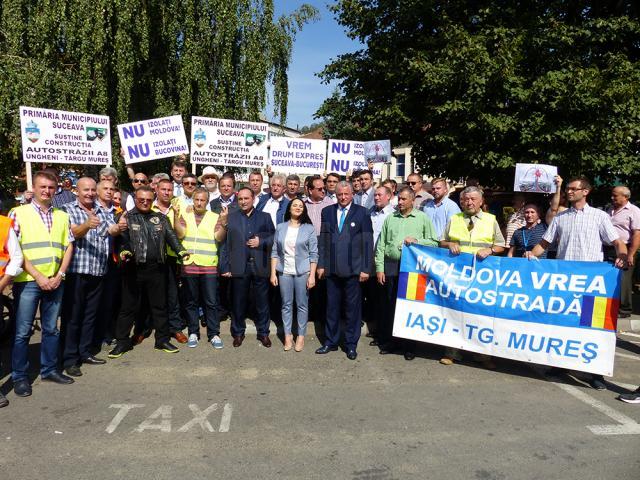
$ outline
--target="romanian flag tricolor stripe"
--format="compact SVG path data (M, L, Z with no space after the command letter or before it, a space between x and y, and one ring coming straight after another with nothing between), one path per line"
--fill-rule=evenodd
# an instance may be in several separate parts
M398 282L398 297L410 300L424 301L426 290L426 282L427 276L423 274L404 272L400 272Z
M584 296L582 302L582 308L580 322L580 326L604 329L609 330L616 330L617 324L617 319L619 307L619 300L612 298L588 296Z

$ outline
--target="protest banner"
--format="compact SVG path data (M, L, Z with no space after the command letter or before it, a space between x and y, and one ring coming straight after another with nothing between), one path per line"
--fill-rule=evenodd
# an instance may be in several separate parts
M514 182L514 191L537 193L555 193L556 189L553 176L557 175L557 166L541 164L525 164L517 163L516 168Z
M364 142L365 158L365 162L384 163L390 161L391 157L391 145L390 140L380 140L370 141Z
M350 171L362 169L367 169L368 165L365 159L365 151L364 142L330 139L329 141L326 167L328 172L335 172L343 175ZM374 177L381 177L382 173L381 164L376 164L373 171Z
M130 164L189 153L188 144L181 115L172 116L152 119L118 125L117 127L121 145L124 152L124 160L126 164Z
M28 163L32 162L98 165L108 165L111 161L110 121L108 116L20 106L20 114L23 161Z
M200 117L193 116L192 120L191 135L191 163L197 164L216 165L250 168L266 168L268 160L268 124L252 122L223 119Z
M273 171L291 173L314 174L321 174L325 171L326 165L326 152L327 144L326 140L282 137L272 137L270 146L269 163Z
M442 345L499 357L612 376L614 361L621 271L609 263L550 260L533 261L521 258L491 257L478 261L474 255L465 253L455 256L445 249L413 245L403 248L393 332L394 336Z

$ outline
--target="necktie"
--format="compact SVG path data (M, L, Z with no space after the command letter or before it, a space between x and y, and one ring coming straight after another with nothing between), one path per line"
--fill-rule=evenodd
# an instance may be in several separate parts
M341 213L338 226L339 232L341 232L343 227L346 214L346 208L341 208Z

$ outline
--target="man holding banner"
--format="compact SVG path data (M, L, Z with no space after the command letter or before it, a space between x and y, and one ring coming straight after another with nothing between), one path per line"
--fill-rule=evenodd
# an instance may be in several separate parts
M382 315L378 315L377 338L380 348L380 354L390 354L394 349L392 334L396 300L398 289L398 279L400 262L403 246L414 244L433 246L438 246L438 240L435 229L430 219L422 212L414 208L415 192L409 187L403 187L398 194L398 209L385 218L377 243L375 254L376 275L378 283L384 287L384 306ZM409 361L415 358L414 348L416 341L404 340L404 358Z
M452 255L457 255L461 252L473 253L480 261L489 256L502 253L505 249L505 241L495 216L482 210L484 199L483 191L479 187L473 186L468 186L461 193L460 202L464 211L453 216L446 227L440 243L441 247L448 248ZM445 365L452 365L455 359L459 361L463 358L459 349L447 348L444 356L439 362ZM485 355L479 355L475 357L482 362L486 368L496 368L490 358Z
M525 252L525 257L529 259L535 259L541 256L550 245L557 241L557 259L564 260L595 262L603 262L603 258L602 244L615 246L616 255L615 266L623 269L627 264L627 248L625 243L621 240L608 215L604 211L588 206L587 197L591 190L590 182L584 177L576 177L567 183L566 194L571 207L559 213L553 219L541 241L531 251ZM592 388L599 390L606 389L603 376L594 374L589 382Z

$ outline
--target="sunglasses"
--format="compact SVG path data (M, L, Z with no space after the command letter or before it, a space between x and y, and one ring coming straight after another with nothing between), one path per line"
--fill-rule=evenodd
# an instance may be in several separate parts
M411 186L415 185L419 183L422 183L420 182L407 182L407 184Z
M141 179L133 179L132 183L138 183L147 184L148 182L147 180Z
M140 203L149 203L153 201L153 199L145 199L139 198L135 200L139 202Z
M188 186L194 186L198 184L194 182L193 182L183 182L183 185Z

